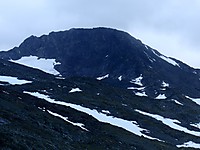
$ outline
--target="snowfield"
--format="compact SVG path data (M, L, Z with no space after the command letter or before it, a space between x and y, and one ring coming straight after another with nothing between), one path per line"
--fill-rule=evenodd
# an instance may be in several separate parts
M12 62L20 64L26 66L41 70L41 71L51 74L55 75L59 75L60 73L56 70L54 68L55 64L56 65L62 64L58 62L57 63L55 59L51 59L39 58L36 56L25 56L18 60L9 60Z
M4 76L0 76L0 81L5 82L7 82L12 85L20 85L30 83L32 83L32 81L23 80L16 78L18 77Z

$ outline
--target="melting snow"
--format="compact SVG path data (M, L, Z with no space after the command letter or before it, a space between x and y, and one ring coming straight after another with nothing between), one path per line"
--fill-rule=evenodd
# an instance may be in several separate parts
M23 80L16 78L18 77L4 76L0 76L0 81L5 82L7 82L12 85L22 85L23 84L32 83L32 81Z
M55 59L50 59L40 58L40 59L36 56L25 56L18 60L11 60L9 61L13 62L26 66L38 69L43 71L44 72L55 75L59 75L60 74L56 69L55 71L54 66L59 64L61 63L56 62Z
M102 110L102 113L109 114L111 113L107 110Z
M191 100L197 104L200 105L200 98L192 98L188 96L184 96L187 98Z
M141 82L143 78L141 73L140 77L138 77L134 79L133 79L129 82L132 83L136 84L140 86L144 86L143 85Z
M4 93L9 95L10 93L6 91L1 91Z
M85 125L81 123L75 123L68 120L68 117L64 117L60 115L49 110L47 110L48 113L52 115L60 118L71 124L75 126L77 126L84 130L89 131L84 127Z
M194 74L199 74L195 71L193 71Z
M197 148L200 149L200 144L195 143L191 141L190 141L188 142L187 142L182 145L177 145L178 148L183 147Z
M164 95L166 94L160 94L154 99L165 99L168 98Z
M171 100L173 101L177 104L180 105L184 105L178 101L174 99Z
M139 87L141 88L133 87L129 87L126 89L133 90L144 90L146 88L144 87Z
M139 93L141 92L136 92L135 95L139 96L143 96L147 97L146 93L145 92Z
M122 81L122 76L119 76L118 79L120 81Z
M169 84L163 81L161 86L164 87L169 87Z
M68 92L71 93L77 92L81 92L83 91L78 88L73 88Z
M160 56L159 57L171 64L175 66L176 66L180 67L178 63L175 62L175 61L168 57L162 55Z
M161 141L162 140L156 139L158 138L153 138L142 133L142 131L144 131L149 132L146 129L140 128L138 124L134 121L130 121L115 117L111 116L107 116L107 115L103 113L99 113L98 111L94 109L92 110L88 108L78 105L70 103L68 103L60 101L55 101L55 100L50 98L48 95L44 95L37 92L28 92L24 91L24 93L26 93L41 99L43 99L51 103L52 103L65 106L70 107L74 109L87 114L93 117L99 121L105 123L111 124L111 125L119 127L124 129L130 132L139 136L142 136L149 139Z
M60 77L56 77L56 79L64 80L66 78Z
M171 64L175 66L181 67L180 66L177 62L176 64L176 61L175 61L170 58L163 55L160 55L160 56L153 50L151 51L157 56Z
M38 107L38 109L43 110L41 111L45 112L45 108Z
M177 123L181 123L177 120L172 119L168 118L165 118L159 115L153 114L152 114L138 110L134 110L139 113L153 118L159 121L160 121L164 124L168 126L173 129L180 131L182 131L189 134L196 136L200 137L198 136L200 136L200 132L188 130L188 129L177 124Z
M199 129L200 129L200 123L196 123L194 124L190 124L190 125Z
M97 77L96 79L98 80L102 80L109 77L109 74L106 75L101 77Z

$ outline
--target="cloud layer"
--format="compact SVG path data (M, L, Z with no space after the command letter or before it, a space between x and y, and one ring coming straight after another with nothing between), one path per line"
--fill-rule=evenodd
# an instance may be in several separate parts
M198 29L200 25L200 12L199 14L200 6L200 0L169 0L165 1L155 0L124 0L126 1L118 0L92 0L94 1L88 0L61 0L57 1L53 0L17 0L19 1L11 0L2 1L0 4L1 7L0 12L0 50L6 50L19 45L24 39L33 34L39 36L43 34L47 34L52 31L64 30L75 27L93 27L102 26L115 28L126 31L135 37L140 39L145 43L150 46L157 49L162 53L179 59L195 67L200 67L200 62L197 57L200 56L200 45L198 41L200 34Z

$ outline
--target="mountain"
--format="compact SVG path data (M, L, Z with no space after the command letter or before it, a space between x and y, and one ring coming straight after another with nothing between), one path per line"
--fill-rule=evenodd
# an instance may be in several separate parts
M200 73L199 69L195 69L180 61L163 55L125 32L108 28L96 28L92 29L71 29L66 31L54 32L40 37L32 36L28 38L19 46L5 52L0 52L0 98L1 102L0 107L1 111L0 118L0 146L3 149L140 149L191 149L200 147L200 105Z

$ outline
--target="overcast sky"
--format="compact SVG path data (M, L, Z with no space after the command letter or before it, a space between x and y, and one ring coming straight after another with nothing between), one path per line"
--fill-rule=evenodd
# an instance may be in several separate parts
M200 29L200 0L0 0L0 50L6 50L19 45L23 40L31 35L41 36L43 34L47 34L52 31L67 30L76 27L85 27L89 28L101 26L116 28L128 32L132 35L151 47L156 49L165 55L168 56L174 57L196 68L200 68Z

